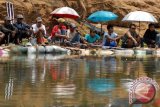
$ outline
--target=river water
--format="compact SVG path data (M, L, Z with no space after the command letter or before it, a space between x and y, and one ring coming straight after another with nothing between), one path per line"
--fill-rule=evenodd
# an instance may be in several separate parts
M129 97L128 91L131 81L137 79L138 77L142 77L146 76L156 80L159 85L160 82L160 57L151 56L137 57L138 56L128 57L113 56L107 57L94 57L96 56L88 57L76 56L54 55L37 55L30 55L28 56L11 56L0 58L0 107L129 107L128 101ZM160 106L160 93L158 90L155 97L153 101L147 104L139 105L135 105L132 107L158 107L158 102Z

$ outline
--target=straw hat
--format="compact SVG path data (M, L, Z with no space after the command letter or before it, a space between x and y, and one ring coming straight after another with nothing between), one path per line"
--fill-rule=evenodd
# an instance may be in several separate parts
M5 20L8 21L11 21L11 18L7 16L3 19Z
M65 22L65 19L61 18L60 19L59 17L58 22L63 23Z
M42 18L41 17L37 17L36 20L38 22L42 22Z
M23 19L24 18L22 14L18 14L17 17L17 19Z

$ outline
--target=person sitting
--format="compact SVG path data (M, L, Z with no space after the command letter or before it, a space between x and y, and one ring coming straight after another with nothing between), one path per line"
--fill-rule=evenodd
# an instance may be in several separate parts
M104 38L103 45L106 46L117 47L118 43L120 38L117 33L114 32L114 30L113 25L110 25L110 23L107 27L108 32L105 32L104 34Z
M70 32L68 35L68 40L69 40L66 44L69 46L79 46L83 45L81 43L80 45L81 35L78 31L77 26L73 23L71 23L69 28L69 32Z
M94 44L98 43L99 39L100 41L100 36L96 34L96 31L92 30L90 30L90 34L86 34L85 36L85 40L90 44Z
M14 25L17 29L16 36L16 44L18 44L22 43L22 39L25 38L29 38L31 34L31 27L25 23L23 21L24 18L23 15L19 14L18 16L17 14L17 21L18 22L14 23Z
M155 30L155 25L152 23L148 25L148 28L145 33L143 37L144 44L145 42L149 48L155 48L156 46L156 41L158 32Z
M44 37L46 34L46 30L45 25L42 24L42 20L41 17L37 17L36 21L37 23L32 25L33 33L34 37L37 39L37 43L40 44L44 44L45 40L44 42Z
M3 42L3 43L7 44L10 43L14 43L15 42L15 38L16 30L17 30L13 25L12 23L11 25L11 20L7 15L4 20L3 28L2 31L5 35Z
M68 37L66 35L66 26L64 26L64 22L66 21L62 18L60 18L58 19L59 25L55 25L52 30L51 34L52 35L48 38L54 42L59 41L61 42L65 40L63 39L68 39Z
M136 29L136 25L135 24L131 24L129 27L129 29L124 35L122 38L122 48L131 48L136 47L141 45L141 39L139 35L137 34Z

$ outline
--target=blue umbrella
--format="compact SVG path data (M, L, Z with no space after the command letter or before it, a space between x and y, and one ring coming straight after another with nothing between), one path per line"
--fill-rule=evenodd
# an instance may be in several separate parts
M113 80L112 79L100 78L96 78L98 79L88 80L88 85L87 85L89 89L95 92L99 93L108 92L106 91L111 91L115 88L115 84Z
M96 12L91 14L88 18L88 20L92 21L93 22L100 22L100 23L109 21L114 20L115 20L119 17L117 15L112 12L108 11L98 11Z
M102 23L105 22L113 20L115 20L119 17L117 15L112 12L108 11L98 11L96 12L91 14L88 18L88 20L92 21L93 22L100 22L101 24L101 34L102 32Z

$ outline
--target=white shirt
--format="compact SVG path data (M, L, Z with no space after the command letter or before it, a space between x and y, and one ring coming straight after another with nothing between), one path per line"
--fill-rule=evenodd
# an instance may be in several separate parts
M37 24L33 24L32 26L34 34L35 33L40 29L37 27ZM45 25L42 24L41 27L44 31L45 36L46 34L46 30Z
M119 35L118 34L114 32L113 33L112 32L110 36L107 31L106 33L105 31L103 38L103 44L105 44L107 36L109 38L115 38Z
M112 32L110 36L108 33L109 32L105 32L104 36L106 37L106 36L110 38L115 38L119 35L118 34L114 32L113 33Z

